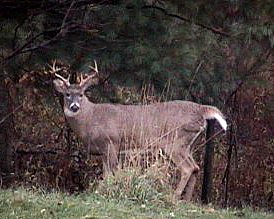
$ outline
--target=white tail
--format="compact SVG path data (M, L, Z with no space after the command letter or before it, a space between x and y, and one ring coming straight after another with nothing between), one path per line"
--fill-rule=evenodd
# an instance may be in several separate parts
M213 117L218 121L222 128L226 131L227 129L227 123L225 119L219 114L215 113L217 114L213 114Z
M225 120L223 115L219 109L213 106L205 105L204 106L203 110L204 114L204 119L216 119L218 121L220 125L223 129L225 132L227 129L227 125L228 127L226 120Z

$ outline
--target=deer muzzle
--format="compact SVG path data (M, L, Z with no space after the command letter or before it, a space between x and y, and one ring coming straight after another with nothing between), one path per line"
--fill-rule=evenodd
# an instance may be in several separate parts
M72 112L76 113L80 108L80 107L79 103L71 103L69 107Z

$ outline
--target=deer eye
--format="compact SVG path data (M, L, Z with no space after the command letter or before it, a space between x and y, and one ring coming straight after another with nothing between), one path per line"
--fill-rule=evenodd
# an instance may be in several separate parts
M65 94L67 95L65 96L70 97L70 94L68 93Z
M80 97L83 97L83 94L80 94Z

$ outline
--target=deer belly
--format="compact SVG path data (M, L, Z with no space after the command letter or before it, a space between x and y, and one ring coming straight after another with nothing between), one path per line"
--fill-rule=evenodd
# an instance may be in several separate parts
M97 156L103 155L104 153L102 149L103 148L97 145L88 145L88 150L89 154Z
M87 145L89 153L93 155L103 155L108 152L111 151L118 149L115 143L109 138L104 138L100 137L102 138L95 138L84 141L85 145Z

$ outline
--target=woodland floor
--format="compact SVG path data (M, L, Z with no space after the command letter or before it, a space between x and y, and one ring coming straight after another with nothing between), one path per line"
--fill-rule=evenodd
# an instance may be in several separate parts
M166 205L146 203L137 203L131 200L123 199L109 199L95 193L90 193L74 196L61 193L51 193L28 191L24 189L18 189L14 190L0 190L0 218L4 219L19 218L48 218L46 219L55 218L79 218L86 219L109 218L151 218L196 218L211 219L215 218L230 219L236 218L247 219L274 219L274 214L262 212L255 212L250 209L243 209L239 210L231 209L216 209L206 206L204 207L192 204L180 203L170 205Z

